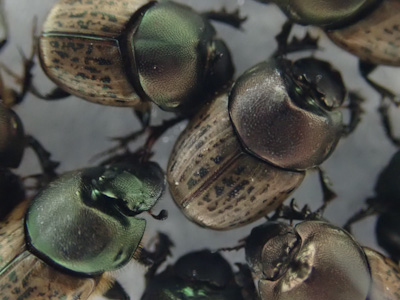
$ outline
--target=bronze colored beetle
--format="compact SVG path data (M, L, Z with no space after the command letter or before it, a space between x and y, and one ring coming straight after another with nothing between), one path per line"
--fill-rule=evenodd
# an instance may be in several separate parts
M293 63L278 56L255 66L239 77L229 94L224 94L207 105L195 115L177 141L169 161L167 172L167 178L172 196L177 204L188 218L201 226L219 230L229 229L251 223L277 208L302 181L306 171L319 165L330 155L343 133L342 115L338 109L344 100L346 93L340 74L326 62L310 58L301 59Z
M72 0L61 0L51 11L43 28L43 32L40 38L40 58L43 69L52 80L65 91L87 100L107 105L124 106L132 106L138 111L148 109L148 101L152 101L166 111L184 112L194 109L198 104L230 81L233 71L230 54L224 42L216 38L215 30L206 18L184 5L166 1L134 0L130 1Z
M9 215L5 221L0 223L0 299L28 298L38 300L54 297L67 300L78 299L88 299L90 295L103 293L111 287L114 280L109 272L120 268L134 258L145 264L151 263L156 257L139 246L146 226L146 221L136 216L142 212L150 210L162 194L165 184L164 174L156 163L147 162L139 164L115 164L85 169L64 174L44 188L31 202L26 211L27 201L23 203ZM127 299L121 290L121 294Z
M305 299L310 300L335 300L339 299L366 300L398 299L400 290L400 268L394 262L373 250L359 245L350 234L338 227L322 221L304 221L294 227L278 222L268 222L253 229L250 235L246 240L246 258L254 276L258 278L258 288L261 299L266 300L301 300Z

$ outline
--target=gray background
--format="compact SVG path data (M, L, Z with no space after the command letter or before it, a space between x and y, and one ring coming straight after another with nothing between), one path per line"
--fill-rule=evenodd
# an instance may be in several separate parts
M362 93L367 99L364 105L365 112L362 122L354 133L341 141L333 154L323 165L331 179L338 197L327 209L325 216L335 224L342 225L352 213L361 207L365 198L372 195L377 173L386 165L391 156L397 150L386 139L376 110L380 96L365 84L357 72L357 58L341 50L324 38L323 33L313 28L313 34L320 37L322 50L314 55L330 60L341 72L348 88ZM96 154L112 146L109 137L124 135L140 127L129 108L118 108L102 106L71 97L66 100L52 103L39 100L29 94L23 104L15 109L23 120L27 132L36 136L51 152L55 160L61 161L60 172L88 166L91 158ZM227 42L232 52L236 70L236 76L251 66L267 58L276 47L274 37L285 19L281 12L273 6L262 5L251 0L184 0L180 1L201 10L217 9L224 5L229 9L240 8L241 14L249 17L242 30L238 31L223 25L216 25L218 32ZM169 209L169 218L164 222L149 219L144 244L148 243L158 229L169 234L175 243L172 260L189 251L206 247L213 249L224 246L234 246L240 238L245 237L253 227L263 221L238 229L226 232L217 232L200 228L187 220L176 207L167 192L154 210ZM10 31L10 41L0 56L0 61L16 72L22 72L21 59L17 50L19 46L27 54L30 50L32 40L30 35L33 17L38 16L39 29L48 11L58 1L52 0L5 0L5 9ZM144 268L134 262L116 273L133 299L139 299L143 289L143 280ZM321 195L317 174L310 172L301 186L293 195L300 204L309 203L314 209L320 205ZM167 164L168 156L177 137L185 125L181 124L176 126L157 142L154 149L156 153L154 158L164 169ZM400 71L389 67L381 67L373 73L373 78L400 93ZM370 218L355 227L355 236L364 245L377 248L373 232L374 218ZM22 174L38 173L39 169L36 159L28 149L21 167L18 171ZM34 69L34 83L43 91L51 90L52 84L37 65ZM174 115L153 109L155 124ZM233 261L243 261L243 251L226 254ZM395 131L400 135L400 121L395 120ZM302 36L304 28L296 27L295 33ZM393 110L393 119L397 116L399 110Z

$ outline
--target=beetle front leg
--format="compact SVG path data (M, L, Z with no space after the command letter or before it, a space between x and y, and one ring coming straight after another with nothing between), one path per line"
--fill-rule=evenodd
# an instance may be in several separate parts
M115 281L111 287L103 294L103 297L110 300L130 300L130 298L126 291L125 290L118 281Z
M377 66L378 65L371 64L367 62L359 60L359 69L362 76L371 87L377 92L381 95L382 100L386 98L390 100L394 105L399 106L400 106L400 99L399 95L394 94L393 92L375 82L368 77L371 72L374 71Z
M239 9L234 10L233 12L228 12L224 7L217 11L213 11L215 10L205 12L201 14L205 17L205 18L211 20L224 23L233 27L237 29L241 29L242 28L242 24L247 20L247 17L242 17L241 18Z
M349 122L346 126L345 124L343 135L347 136L353 132L360 122L361 120L361 116L364 112L361 104L366 100L357 93L353 92L349 92L348 95L348 101L349 103L347 107L349 109L350 113L350 118Z
M319 179L321 186L323 194L323 205L317 210L322 213L330 201L331 201L338 196L337 195L330 186L332 185L330 180L324 171L319 167L317 167L318 172L319 176Z
M351 233L351 228L352 224L353 224L360 221L360 220L364 219L369 216L371 216L377 213L376 209L375 209L371 206L368 207L364 209L362 209L355 214L351 217L349 219L344 225L343 228L350 233Z
M51 155L51 153L46 150L40 143L37 139L30 135L26 135L26 142L27 146L31 147L36 154L39 160L41 168L42 168L44 176L46 177L46 181L49 181L57 176L55 169L59 166L59 162L54 161L50 159Z
M147 283L153 278L158 269L161 264L165 262L168 256L171 256L171 252L170 250L174 245L170 238L166 234L159 232L156 238L155 246L155 250L152 252L143 248L141 250L137 259L140 263L144 265L149 266L148 270L146 273L145 278Z
M396 137L395 136L393 132L391 118L390 120L389 111L390 106L386 104L382 101L380 107L379 105L378 111L380 115L382 124L385 132L390 141L396 146L400 147L400 138Z

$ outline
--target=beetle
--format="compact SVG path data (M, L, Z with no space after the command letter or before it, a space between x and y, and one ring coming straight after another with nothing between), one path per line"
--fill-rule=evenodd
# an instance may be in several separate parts
M346 91L340 73L332 68L329 63L312 58L305 58L292 62L278 55L249 69L237 79L229 93L223 94L204 106L193 118L178 139L171 154L167 170L167 178L171 194L176 203L188 218L201 226L218 230L230 229L250 223L262 217L276 208L300 185L305 175L305 171L319 166L331 153L347 128L342 121L342 115L339 109L346 97ZM323 185L326 203L333 195L327 192L327 186Z
M371 197L366 200L366 207L357 212L348 220L344 226L346 230L351 231L351 226L352 224L377 213L378 217L375 227L375 231L378 243L390 256L393 260L398 261L400 260L400 242L399 244L400 230L399 216L400 208L400 190L398 184L400 177L400 151L397 151L393 156L385 168L380 172L375 185L375 196Z
M56 297L60 299L87 299L91 294L102 293L110 287L113 281L109 271L119 269L130 261L132 257L147 265L153 260L152 254L139 246L146 227L146 221L137 215L152 208L160 197L165 187L165 179L161 168L154 162L132 162L123 164L119 163L73 171L63 174L40 191L30 203L25 213L26 201L10 214L4 222L0 223L0 258L0 298L9 299L24 297L31 299L42 299L48 297Z
M184 113L193 110L201 102L225 85L231 80L234 71L229 51L224 42L216 37L216 31L206 18L184 5L168 1L135 0L131 1L89 1L61 0L51 10L44 25L39 44L40 61L43 69L49 77L63 90L86 100L107 105L122 106L130 106L140 112L148 110L150 101L155 103L164 110Z
M390 106L383 101L388 98L395 106L400 106L399 96L369 78L369 74L375 69L377 65L400 66L400 19L400 3L396 0L380 0L326 1L280 0L256 0L267 4L271 2L279 6L288 18L287 24L291 27L293 23L304 25L314 25L322 28L326 34L335 44L359 58L359 70L365 81L381 95L381 102L378 110L387 136L395 145L400 146L400 139L394 136L388 111Z
M149 269L150 274L147 274L146 287L141 299L144 300L150 300L154 299L165 300L181 299L189 300L214 299L251 300L255 299L256 295L255 287L250 272L244 265L238 264L239 271L234 273L229 263L217 252L212 252L207 249L187 253L179 258L174 265L170 265L161 273L155 274L156 270Z
M285 223L273 221L267 222L253 229L245 244L246 259L254 275L258 280L258 288L261 299L273 299L278 300L289 299L306 300L321 299L349 299L360 300L397 299L400 291L400 268L393 261L379 253L367 247L361 247L351 235L341 228L324 221L306 220L293 227Z

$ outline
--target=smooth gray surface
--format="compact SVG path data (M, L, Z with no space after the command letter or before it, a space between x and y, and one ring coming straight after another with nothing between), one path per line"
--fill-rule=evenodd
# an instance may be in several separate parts
M352 213L361 207L365 198L373 195L373 189L377 173L382 169L396 150L389 142L383 132L376 109L378 105L379 96L363 82L357 71L357 58L341 50L324 38L318 30L313 30L313 34L322 36L320 46L324 49L314 55L332 62L342 73L348 88L362 93L367 99L364 105L365 113L361 124L353 134L340 142L334 153L323 165L331 179L338 197L327 209L325 216L335 224L342 225ZM66 100L51 103L35 99L33 95L28 95L23 104L15 109L23 121L27 132L37 137L53 154L53 158L62 162L59 172L70 170L90 165L88 161L96 154L114 145L107 138L124 135L140 127L129 108L117 108L102 106L71 97ZM274 35L278 33L284 18L281 12L273 6L262 5L251 0L183 0L178 2L186 3L201 10L217 9L224 5L230 10L239 7L242 15L249 16L242 31L237 31L221 24L217 26L217 30L230 46L236 67L236 76L251 66L268 57L275 48ZM166 193L154 210L168 209L169 217L165 222L149 220L147 233L144 240L145 245L157 231L161 230L171 236L176 245L173 251L174 259L191 250L235 245L238 240L246 236L255 224L227 232L216 232L200 228L186 220ZM20 46L25 53L29 53L32 40L30 35L34 16L38 16L38 28L42 24L47 13L56 0L5 0L5 6L10 33L10 41L0 56L0 61L16 72L21 73L21 59L17 50ZM133 262L121 271L116 273L133 299L139 299L142 292L144 268ZM317 173L309 173L302 185L293 195L300 204L309 203L316 209L320 204L321 196ZM155 146L155 159L164 169L175 140L185 125L180 124L169 131ZM400 93L400 70L388 67L382 67L374 72L373 78ZM374 217L355 226L355 236L364 245L375 247L375 240L373 231ZM23 174L37 173L39 169L35 158L29 150L19 171ZM39 66L34 68L34 83L43 91L51 90L52 84L44 75ZM154 109L154 124L174 116ZM243 261L243 251L226 254L234 261ZM396 120L396 131L400 136L400 121ZM296 33L302 35L304 29L296 26ZM393 110L393 118L399 114L399 110Z

